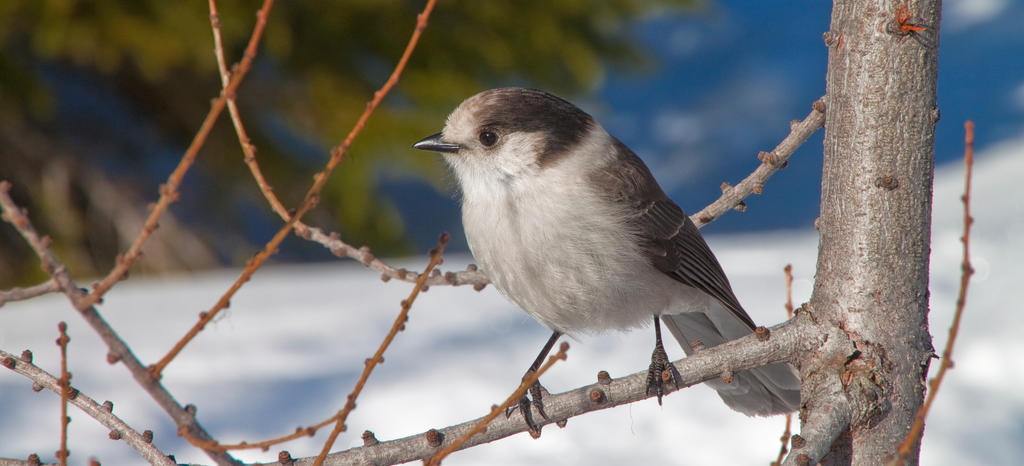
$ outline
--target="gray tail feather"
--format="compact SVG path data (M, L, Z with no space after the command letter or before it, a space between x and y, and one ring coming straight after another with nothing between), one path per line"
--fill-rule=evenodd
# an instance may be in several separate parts
M733 375L732 383L727 384L721 378L705 382L717 391L719 395L730 408L747 415L765 416L796 411L800 405L800 379L794 368L789 363L777 363L740 372ZM687 312L680 314L663 315L662 319L665 325L680 343L687 355L694 353L691 342L698 339L705 347L712 347L751 332L749 329L738 331L736 326L730 329L724 329L726 334L743 332L728 338L703 312Z

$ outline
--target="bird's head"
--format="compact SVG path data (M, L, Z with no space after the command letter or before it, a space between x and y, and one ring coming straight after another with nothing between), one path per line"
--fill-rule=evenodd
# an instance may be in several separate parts
M414 148L442 153L464 187L467 182L513 181L524 176L528 176L557 165L567 157L596 130L603 132L592 117L572 104L554 95L538 90L512 87L487 90L468 98L451 113L442 132L428 137L414 144Z

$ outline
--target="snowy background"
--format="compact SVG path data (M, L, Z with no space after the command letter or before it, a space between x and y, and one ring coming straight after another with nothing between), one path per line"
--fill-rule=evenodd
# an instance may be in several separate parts
M202 424L222 441L256 440L281 434L326 418L343 404L366 357L374 351L412 285L398 282L382 283L377 275L347 261L322 265L280 266L263 269L239 292L227 314L211 325L169 366L163 381L181 403L195 403ZM971 242L975 274L955 358L956 366L943 386L925 432L922 460L924 465L1019 464L1024 460L1024 373L1021 312L1024 252L1019 236L1024 226L1024 198L1010 188L1024 175L1024 136L989 147L978 155L973 202L976 225ZM478 417L509 394L549 333L503 299L491 286L479 294L468 288L433 287L414 304L408 325L386 354L386 363L374 372L335 450L359 445L362 430L372 430L383 441ZM452 455L445 464L766 464L776 456L784 418L753 419L728 410L710 389L702 386L671 394L661 408L652 400L572 418L565 429L547 427L539 441L524 434ZM179 460L209 464L209 458L177 438L173 424L135 384L122 366L107 366L104 346L61 296L53 295L27 302L11 303L0 309L0 348L15 353L32 348L37 363L51 372L59 371L56 322L66 320L72 340L70 362L74 385L97 400L114 400L116 412L137 429L153 429L156 445ZM176 278L134 279L116 286L100 310L145 363L157 360L219 296L239 273L235 269ZM756 322L770 325L784 319L783 266L794 264L796 302L809 298L816 251L815 231L712 235L708 239ZM962 164L954 162L938 168L935 193L932 266L932 332L939 351L945 342L959 278ZM23 458L34 452L51 461L59 440L59 400L52 392L33 393L30 381L8 371L0 371L0 457ZM593 381L599 369L620 376L646 368L651 345L650 330L637 330L572 340L568 361L556 365L543 379L547 388L558 393ZM81 464L93 456L109 466L141 462L123 442L110 441L97 422L72 409L70 431L72 463ZM296 456L315 455L327 433L282 446ZM267 453L240 453L241 460L273 461L279 448ZM442 269L460 269L469 258L449 257ZM414 257L403 264L421 269L426 259ZM667 350L674 359L683 355L674 342ZM770 182L766 194L787 189Z

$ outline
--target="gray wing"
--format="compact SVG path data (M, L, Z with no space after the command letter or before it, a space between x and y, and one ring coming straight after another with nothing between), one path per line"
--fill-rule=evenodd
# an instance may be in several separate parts
M679 282L702 291L713 297L739 321L722 327L713 316L723 311L688 312L664 316L664 323L688 354L694 353L690 341L699 340L711 347L740 336L736 331L741 321L751 332L756 326L738 302L720 265L687 215L664 194L643 162L621 142L616 141L614 162L592 173L593 181L611 201L627 207L633 215L629 220L640 240L643 251L652 265ZM731 408L748 415L767 415L794 411L800 407L800 379L793 367L785 363L777 363L740 372L734 375L732 384L715 379L707 382Z
M642 160L621 142L615 140L616 157L614 162L593 172L595 186L600 186L608 198L614 202L628 204L636 215L629 220L639 236L643 250L653 266L681 283L703 291L716 299L753 330L756 325L738 302L720 265L692 221L661 189Z

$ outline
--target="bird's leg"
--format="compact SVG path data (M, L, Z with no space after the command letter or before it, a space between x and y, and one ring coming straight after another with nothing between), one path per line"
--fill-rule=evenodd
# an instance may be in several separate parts
M657 395L659 405L661 405L664 392L664 384L670 380L679 388L678 383L679 383L674 374L662 342L660 324L660 317L656 315L654 318L654 326L656 341L649 368L646 393L649 395L653 393Z
M506 417L509 417L518 408L522 413L532 435L539 436L540 432L540 427L533 421L531 409L531 399L524 395L519 401L517 406L513 406L506 411ZM542 349L537 357L524 376L524 378L536 372L552 349L554 344L562 334L558 331L554 331L549 339ZM544 419L550 419L544 411L542 396L542 387L538 379L531 385L529 392L532 397L532 405L536 407L538 411Z

